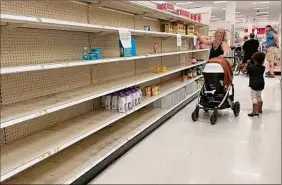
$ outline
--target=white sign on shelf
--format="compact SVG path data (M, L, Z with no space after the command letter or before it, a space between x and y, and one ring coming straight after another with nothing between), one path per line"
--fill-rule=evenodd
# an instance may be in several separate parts
M182 46L182 42L181 35L179 34L177 34L177 47L181 47Z
M196 46L197 44L197 36L194 36L193 39L193 45Z
M125 48L131 48L131 32L127 29L122 29L124 28L120 29L119 30L119 36L121 43L124 49Z

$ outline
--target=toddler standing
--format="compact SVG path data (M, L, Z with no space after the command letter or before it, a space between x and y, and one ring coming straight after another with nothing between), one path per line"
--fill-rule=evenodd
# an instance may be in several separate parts
M253 54L251 58L252 58L248 65L247 70L247 71L249 75L249 86L251 90L251 97L253 104L253 109L252 113L249 113L248 116L252 116L251 117L260 115L258 114L261 113L262 113L262 107L263 103L261 95L262 91L263 90L265 85L264 78L265 66L263 66L263 65L265 58L265 54L261 52L257 52Z

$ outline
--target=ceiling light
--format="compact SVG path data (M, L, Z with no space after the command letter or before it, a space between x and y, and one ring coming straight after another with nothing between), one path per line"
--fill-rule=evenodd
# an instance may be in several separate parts
M212 3L216 4L225 3L228 1L215 1Z
M226 10L226 8L222 8L222 10Z
M270 2L268 1L263 1L259 2L256 2L252 3L255 5L256 4L265 4Z
M269 12L258 12L255 14L269 14Z
M235 16L237 17L244 17L244 15L242 14L238 15Z
M190 1L187 2L177 3L175 4L177 5L190 4L194 3Z
M242 13L240 12L234 12L237 14Z
M256 7L253 9L258 10L269 9L269 7Z
M212 21L221 20L223 19L220 18L214 18L216 19L211 19Z
M263 15L258 14L255 16L262 17L268 17L270 15L268 14L261 14Z
M211 18L217 17L215 16L211 16Z

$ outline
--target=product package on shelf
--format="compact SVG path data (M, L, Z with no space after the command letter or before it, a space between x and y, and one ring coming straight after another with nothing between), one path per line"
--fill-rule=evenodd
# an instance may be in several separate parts
M124 48L121 42L122 41L119 41L120 53L120 57L125 57L136 56L136 39L131 38L131 48Z
M154 86L149 86L145 88L145 92L146 96L150 97L151 96L156 96L160 94L160 86L156 85Z
M187 35L194 35L195 29L193 28L195 27L190 25L188 26L187 27Z
M164 65L160 66L157 66L156 73L164 73L168 71L166 66Z
M119 112L125 112L140 104L141 102L142 96L142 92L139 86L135 86L135 87L128 88L120 91L109 94L105 96L101 97L101 107L106 109L109 110L115 110Z
M203 67L201 66L196 66L198 67L194 67L194 68L181 71L181 80L182 82L186 82L188 80L196 77L202 74Z
M161 27L161 31L163 32L170 33L174 33L174 28L173 24L172 24L168 22L164 22L166 23L162 23Z
M180 22L174 22L173 24L173 28L174 32L173 33L177 34L181 34L185 35L186 33L186 25L184 23Z
M84 53L82 57L83 60L95 60L102 59L102 49L100 48L91 48L90 52L89 52L87 47L84 47Z

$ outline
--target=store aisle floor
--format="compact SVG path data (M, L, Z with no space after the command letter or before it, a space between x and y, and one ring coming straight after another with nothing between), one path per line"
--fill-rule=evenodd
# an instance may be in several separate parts
M279 79L266 79L266 88L263 93L264 105L264 113L258 118L251 118L246 115L251 111L251 103L248 85L248 79L243 76L239 76L235 79L236 97L241 103L241 112L239 117L235 118L231 110L222 110L216 126L210 126L208 113L201 112L199 121L195 123L191 121L191 113L195 107L196 100L190 104L147 137L92 181L91 184L122 184L129 183L133 184L140 183L156 183L160 184L179 183L248 183L281 183L281 91Z

